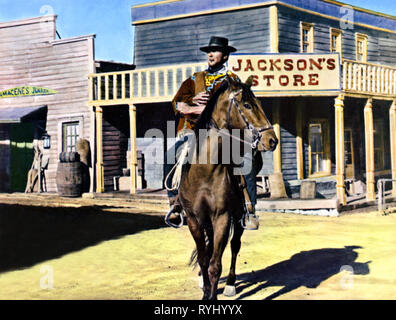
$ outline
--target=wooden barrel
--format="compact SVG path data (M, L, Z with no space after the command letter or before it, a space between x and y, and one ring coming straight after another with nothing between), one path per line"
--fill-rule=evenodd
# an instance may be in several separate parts
M80 161L80 157L78 153L76 152L61 152L59 155L59 161L62 163L72 162L76 162Z
M79 161L77 162L59 162L56 175L56 181L58 193L60 196L67 197L79 197L82 195L83 179L82 165Z

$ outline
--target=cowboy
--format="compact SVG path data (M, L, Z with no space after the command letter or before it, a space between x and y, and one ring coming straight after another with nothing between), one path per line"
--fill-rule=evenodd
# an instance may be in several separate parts
M204 71L198 72L194 74L182 83L172 102L172 106L178 122L177 127L177 140L173 148L172 153L174 154L176 149L176 158L179 157L184 144L189 140L196 121L205 108L211 96L221 85L227 77L232 77L235 81L240 81L237 75L227 69L226 64L228 60L230 53L238 51L233 47L228 45L228 39L223 37L212 36L208 45L199 49L207 54L208 68ZM248 192L252 206L250 211L245 217L245 224L250 229L257 229L259 224L254 211L257 196L256 191L256 176L262 166L262 160L260 152L254 156L250 152L250 160L253 166L250 174L244 175ZM168 190L168 195L170 206L171 221L178 221L183 210L177 200L177 194L178 190ZM173 167L173 165L166 162L165 169L165 176L167 179Z

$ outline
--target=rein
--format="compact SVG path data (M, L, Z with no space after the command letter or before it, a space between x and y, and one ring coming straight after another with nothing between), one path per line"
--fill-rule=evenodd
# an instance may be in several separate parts
M214 128L223 134L228 136L243 143L250 145L253 150L257 149L260 140L262 136L262 132L273 129L272 125L264 127L257 129L248 121L240 106L235 97L229 99L230 102L227 114L227 129L231 131L231 112L234 105L235 105L242 119L245 124L245 129L249 130L252 134L253 140L251 143L248 141L235 136L230 133L221 131L216 122L212 117L211 122Z

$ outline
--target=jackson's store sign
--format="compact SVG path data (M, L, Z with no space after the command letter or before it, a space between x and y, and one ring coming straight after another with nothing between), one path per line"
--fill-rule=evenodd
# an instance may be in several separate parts
M22 87L18 87L10 89L5 90L0 92L0 98L8 98L26 96L31 96L50 95L55 94L58 92L57 91L47 88L31 86L20 86Z
M332 93L341 91L340 62L339 54L235 54L230 57L229 64L229 69L235 72L244 82L250 75L254 75L253 90L257 93L288 94L301 92L315 94L326 92Z

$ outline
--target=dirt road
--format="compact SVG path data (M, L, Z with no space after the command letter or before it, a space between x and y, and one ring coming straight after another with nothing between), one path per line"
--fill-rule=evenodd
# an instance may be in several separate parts
M200 299L202 295L197 283L197 271L186 265L194 245L187 227L177 230L165 227L159 213L164 208L141 204L127 208L117 207L97 207L87 206L71 208L1 204L0 212L0 299ZM245 232L237 266L237 295L234 299L396 299L396 276L394 270L396 263L395 247L396 239L396 214L384 216L374 212L334 217L324 217L287 214L260 213L260 230ZM230 249L228 245L223 260L223 278L227 275L230 258ZM224 287L224 278L220 285L220 293ZM229 299L220 294L218 299Z

